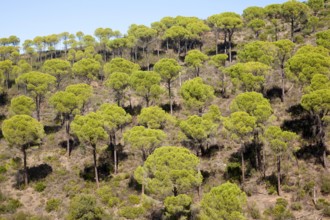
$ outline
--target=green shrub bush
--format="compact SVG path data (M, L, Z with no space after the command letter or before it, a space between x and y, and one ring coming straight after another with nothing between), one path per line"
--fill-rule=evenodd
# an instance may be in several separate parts
M41 182L37 182L34 187L35 191L39 192L43 192L44 191L46 187L45 183Z
M45 208L47 212L56 211L58 210L61 204L61 201L58 199L51 199L49 200L48 200L46 204L46 208Z
M136 195L130 195L128 198L129 203L133 205L136 205L140 203L140 197Z
M145 214L145 209L142 207L131 207L127 206L122 208L119 210L119 215L122 217L124 217L128 219L135 219L139 218L143 215Z
M70 203L68 219L71 220L100 220L102 219L103 211L100 207L97 206L97 203L95 197L91 195L85 194L79 194L72 198L71 202Z

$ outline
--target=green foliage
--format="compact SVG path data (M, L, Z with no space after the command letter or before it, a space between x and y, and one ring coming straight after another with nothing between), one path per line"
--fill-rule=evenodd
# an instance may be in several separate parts
M107 205L111 208L115 206L120 203L120 199L117 197L110 197L107 204L109 204Z
M124 98L126 89L129 85L129 75L125 73L121 72L115 72L111 74L105 82L105 85L111 89L115 92L115 97L117 102L120 103L120 101Z
M260 31L264 29L266 25L266 22L264 20L260 19L254 19L250 21L247 25L250 29L251 28L254 33L255 33L257 39L259 37Z
M78 115L77 115L74 119L71 124L71 129L72 133L76 135L80 141L80 142L88 144L94 146L101 140L107 139L108 138L108 134L106 132L103 127L104 123L103 122L103 117L99 114L92 112L84 116Z
M38 192L43 192L47 186L46 186L44 182L37 182L34 186L34 190Z
M79 97L74 94L70 92L64 91L58 91L60 92L56 92L51 98L50 96L49 102L55 109L58 113L63 114L69 115L72 114L79 113L79 110L82 106L81 100L79 100Z
M140 196L134 195L129 195L128 200L128 201L131 205L135 205L139 204L141 199L140 200Z
M226 167L226 174L228 175L227 178L232 181L236 181L236 182L240 181L241 173L241 164L237 162L229 162Z
M177 78L179 73L181 69L181 67L176 60L173 59L163 58L156 62L154 66L154 71L160 74L161 77L163 81L167 82L169 81L171 82Z
M199 50L195 49L196 50L190 50L185 57L185 60L184 60L187 65L195 69L196 71L196 76L199 76L199 69L203 64L204 62L208 60L208 56L203 53Z
M232 83L236 89L241 83L242 90L245 91L263 91L266 76L269 75L270 69L271 68L267 65L259 62L249 62L245 63L238 63L228 67L224 69L224 72L230 75Z
M44 72L56 77L57 81L58 86L62 80L64 77L68 76L71 70L71 66L69 62L64 60L58 59L49 59L51 60L46 60L42 67L42 69Z
M82 83L78 84L76 84L70 85L66 87L65 92L67 92L75 94L80 101L82 106L84 106L90 98L92 96L93 92L93 87L89 85Z
M104 65L103 70L106 77L107 78L113 73L118 72L125 73L129 75L130 75L134 72L140 70L140 66L139 65L132 62L123 58L114 58L109 62Z
M324 31L318 32L316 35L316 42L318 46L322 46L328 49L330 49L330 30L326 30Z
M184 134L192 141L194 145L200 144L208 138L211 134L215 132L218 126L218 125L212 122L212 121L196 115L192 115L194 116L189 116L187 120L181 121L180 126L181 129Z
M138 123L148 128L155 129L163 129L167 121L170 120L170 115L165 112L164 110L157 106L153 106L151 107L143 108L140 114L137 119L138 119Z
M79 194L72 198L71 202L70 203L68 219L71 220L101 220L102 218L103 210L99 207L98 206L96 200L92 195L84 194Z
M156 101L163 91L160 86L161 77L160 77L158 73L151 71L137 71L133 73L132 74L130 78L130 83L131 87L135 90L136 94L144 98L148 106L151 99Z
M184 193L193 188L199 186L202 182L202 176L198 168L199 164L199 158L192 154L188 149L181 147L160 147L153 152L147 159L142 167L137 168L134 174L135 179L141 184L145 184L147 192L161 198L164 198L172 194L176 195L176 193Z
M44 132L43 125L40 123L35 119L30 116L26 115L17 115L5 120L2 125L2 132L4 137L9 144L9 145L17 147L17 148L26 147L26 145L38 142L44 137Z
M251 135L254 130L256 126L256 118L252 116L245 112L239 111L233 113L227 118L225 118L223 124L224 124L224 128L230 133L230 137L235 141L239 143L241 143L247 141L251 139Z
M260 41L255 41L245 44L244 47L240 50L238 52L238 59L242 62L260 62L270 66L274 65L274 63L276 56L277 51L275 46L274 44L270 42Z
M275 207L271 209L271 211L270 213L274 220L283 220L290 219L294 218L293 214L290 211L287 206L288 206L288 202L284 199L282 198L278 198L276 201Z
M132 118L124 109L120 107L115 104L103 103L105 104L102 104L97 112L97 113L101 115L104 121L103 122L104 126L108 132L114 132L120 128L120 126L122 126L127 123L129 123L132 119Z
M180 90L180 94L183 99L184 103L188 108L192 109L196 109L200 110L213 100L214 96L214 89L210 86L204 83L202 79L203 78L197 77L196 78L186 81L182 86Z
M192 203L192 198L184 194L181 194L177 196L172 196L166 197L165 202L164 200L165 210L166 210L165 213L166 217L170 219L178 219L182 216L188 216L190 212L190 207Z
M330 71L329 69L330 65L330 57L327 53L322 47L304 46L297 51L297 53L288 60L285 66L286 73L288 78L292 80L297 81L303 85L309 84L312 78L315 74L319 74L328 75Z
M127 206L122 208L119 210L119 215L128 219L138 219L143 215L144 215L146 211L145 210L143 207L131 207Z
M321 116L321 120L322 120L322 116L325 116L326 112L328 112L330 108L329 104L330 102L330 89L328 88L326 89L322 89L314 91L308 94L303 95L301 100L301 104L303 108L309 111L311 111L315 114L319 114Z
M273 111L271 106L269 100L263 97L264 96L260 93L252 92L247 92L237 95L232 101L230 106L231 112L235 112L242 111L247 113L250 115L255 117L257 121L255 122L259 123L263 123L267 121L271 115Z
M142 154L142 159L145 160L155 149L155 148L160 146L163 141L166 137L166 134L161 130L146 128L142 126L136 126L131 129L126 131L124 134L124 140L129 143L133 151L140 151Z
M266 129L265 133L265 137L267 138L269 145L270 143L270 148L273 152L275 155L279 156L286 152L288 152L289 149L288 148L292 145L290 144L297 136L295 133L287 131L282 131L282 129L280 127L276 126L270 126Z
M322 175L321 178L321 192L324 194L329 194L330 192L330 175Z
M98 79L96 78L98 77L100 70L101 66L99 62L93 59L87 58L83 58L83 59L75 63L72 68L72 72L73 72L75 76L77 76L81 77L85 79L89 82L92 80Z
M265 9L261 7L253 6L252 6L245 9L244 8L243 15L242 15L245 21L249 22L255 19L264 19L265 15Z
M245 219L243 212L243 208L246 203L246 197L245 193L241 191L239 187L235 184L228 182L217 187L213 187L210 192L204 195L201 204L201 209L200 218L204 220L214 220L223 219L234 220Z
M59 199L55 199L56 198L52 199L49 199L46 203L46 208L45 208L47 212L50 212L59 210L61 204L61 200Z
M10 111L15 115L20 115L22 114L32 116L33 111L36 109L36 105L33 99L29 97L22 95L21 95L11 99Z
M19 200L14 199L10 198L7 197L0 192L0 214L11 213L15 213L17 209L18 208L22 206L22 205Z
M284 68L284 63L292 56L295 45L291 40L285 39L281 39L283 40L279 40L275 42L274 43L274 44L277 48L277 56L279 63L281 66L281 68Z

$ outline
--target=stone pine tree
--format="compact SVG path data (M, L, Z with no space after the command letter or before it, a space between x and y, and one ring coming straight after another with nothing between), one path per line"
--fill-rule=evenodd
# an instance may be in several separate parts
M93 163L95 176L95 180L98 188L99 188L98 167L97 158L97 147L100 141L102 140L106 140L108 137L108 135L104 128L103 117L99 114L92 112L84 116L78 115L74 118L74 119L71 124L71 129L72 133L76 135L81 143L84 144L87 148L92 150L93 156Z
M77 96L79 101L81 104L81 112L84 113L86 106L90 98L92 97L93 93L93 87L89 85L82 83L78 84L76 84L70 85L66 87L65 92L73 93L73 94Z
M211 57L210 56L209 64L213 65L216 69L217 72L220 73L221 83L222 95L224 96L226 92L225 80L225 73L223 72L223 68L224 68L226 64L226 60L228 59L228 55L224 54L218 54Z
M33 110L34 112L36 108L36 104L32 98L22 95L21 95L11 99L10 110L11 114L16 115L27 115L32 116Z
M115 104L103 103L100 107L98 111L99 114L103 117L105 130L106 130L110 139L109 141L109 145L113 148L114 164L114 173L117 174L118 166L118 162L116 136L116 132L123 126L128 123L132 120L132 117L127 113L126 113L124 109Z
M17 115L5 120L2 125L2 132L5 139L11 147L12 146L18 148L22 151L23 155L24 169L24 180L26 186L28 184L27 159L27 154L26 150L35 144L38 144L44 136L44 132L43 125L35 119L30 116L26 115Z
M31 95L35 100L36 105L37 117L38 121L40 121L40 109L42 100L47 92L49 92L51 86L55 84L56 80L56 78L55 77L48 74L43 73L39 72L31 72L23 74L16 79L16 83L24 86L25 88Z
M277 48L278 48L277 53L277 59L278 59L281 72L281 86L282 92L281 99L282 103L284 101L285 89L285 66L286 61L293 55L293 50L295 46L295 45L292 41L285 39L281 40L279 40L274 43Z
M166 86L168 90L169 99L170 109L170 113L173 114L172 92L172 85L179 75L181 68L181 67L177 61L173 59L163 58L164 59L160 59L154 66L154 71L160 74L162 81L166 83Z
M188 149L182 147L166 146L157 149L148 157L143 166L140 166L135 170L134 175L135 179L142 185L142 193L144 193L144 187L148 194L154 195L161 199L171 195L178 196L178 195L200 187L203 178L199 169L199 165L200 161L198 157L191 153Z
M57 89L59 89L61 81L66 77L69 76L71 70L71 66L69 62L64 60L58 59L52 59L45 61L44 65L43 63L42 69L44 72L56 77L57 87Z
M208 56L200 51L195 49L194 50L190 50L185 57L185 60L184 60L187 65L195 70L195 76L198 77L199 77L200 73L200 68L202 67L203 63L207 61L208 60Z
M277 189L279 197L281 193L281 162L283 155L293 151L291 142L296 138L296 134L292 132L287 131L283 131L280 127L275 126L271 126L267 128L265 132L265 136L269 144L271 151L275 154L276 158L277 170Z
M183 99L184 103L189 109L198 110L200 114L202 113L205 106L212 101L215 96L214 95L214 90L211 86L204 83L202 79L203 78L197 77L196 78L186 81L182 86L180 90L180 94Z
M112 89L115 94L115 100L117 101L117 105L120 106L123 104L122 101L125 97L125 93L128 91L126 91L129 86L129 76L127 73L119 72L115 72L111 74L105 82L105 86L106 86L111 89Z
M5 61L0 61L0 72L4 75L5 79L5 85L8 91L9 87L10 73L11 73L13 66L13 64L11 60L3 60Z
M204 195L201 204L201 211L199 216L201 220L217 220L221 219L232 220L244 220L246 219L243 213L243 209L247 202L247 197L245 193L241 191L241 189L234 183L227 182L219 186L213 187L209 192Z
M227 131L228 132L231 139L235 141L236 143L241 145L240 150L241 159L242 183L243 185L245 181L245 159L244 161L245 146L248 142L252 140L253 134L253 132L256 126L256 118L252 116L245 112L239 111L233 113L227 118L225 118L223 124L226 132Z
M93 80L96 80L99 75L101 66L99 62L94 59L88 58L84 58L74 64L73 63L72 71L74 75L82 78L88 83L89 83Z
M158 147L161 145L164 140L165 140L166 136L165 132L161 130L155 129L146 128L142 126L136 126L131 129L126 131L124 134L124 140L130 145L132 150L136 152L141 153L142 161L145 161L150 154Z
M137 119L139 124L144 126L148 128L155 129L164 129L165 126L167 122L171 120L171 116L158 106L150 106L152 107L143 108L141 111L140 115L138 115Z
M136 71L131 75L130 80L130 86L133 88L137 95L143 97L146 103L147 108L148 107L150 103L150 101L155 100L157 100L160 95L163 91L160 86L161 76L160 78L159 74L153 71Z
M56 93L51 97L50 96L49 102L59 114L61 114L65 123L65 129L67 137L67 153L69 157L71 153L70 144L70 125L73 119L76 114L80 113L81 106L82 104L78 97L73 93L65 91L60 91Z

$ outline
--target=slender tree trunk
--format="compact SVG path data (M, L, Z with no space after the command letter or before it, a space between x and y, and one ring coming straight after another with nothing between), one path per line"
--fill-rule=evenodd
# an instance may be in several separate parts
M8 91L9 88L9 73L7 70L6 75L6 85Z
M294 42L294 19L291 19L291 41Z
M172 101L171 86L171 82L169 79L167 83L168 85L168 90L169 98L170 110L171 116L173 113L173 105Z
M71 154L70 145L70 132L69 132L70 130L69 123L70 125L69 120L70 120L69 117L71 116L68 116L66 120L66 126L67 142L67 153L69 158Z
M145 194L145 185L146 184L142 183L142 186L141 193L143 199L143 195Z
M263 169L263 176L265 179L266 175L266 156L265 147L262 148L263 154L263 161L262 165Z
M27 158L26 149L23 145L22 150L23 154L24 168L24 175L23 173L24 177L24 181L26 187L28 184L28 177L27 162Z
M219 34L218 30L215 30L215 51L217 56L218 52L218 46L217 41L218 43Z
M230 32L228 37L229 43L229 61L231 64L232 60L232 39L233 31L231 34Z
M281 176L281 157L279 156L277 156L277 189L279 197L281 193L280 191L281 179L280 180Z
M92 145L93 151L94 169L95 175L95 179L97 186L98 189L99 187L99 180L98 175L97 162L96 147L96 145L94 144Z
M242 146L241 153L241 163L242 177L242 185L244 185L245 181L245 170L244 155L244 146Z
M38 94L36 97L36 104L37 116L37 120L40 121L40 97Z
M284 65L282 62L281 67L281 77L282 91L281 101L284 102L285 90L285 76L284 69Z
M116 138L116 136L115 131L113 135L113 139L114 155L114 171L116 175L118 171L117 153Z

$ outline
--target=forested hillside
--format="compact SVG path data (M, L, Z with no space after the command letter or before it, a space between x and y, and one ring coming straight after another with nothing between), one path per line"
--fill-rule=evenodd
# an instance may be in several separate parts
M221 220L260 219L278 220L297 219L330 219L330 125L330 3L326 0L310 0L303 2L293 0L280 4L272 4L265 7L247 7L242 14L227 12L211 15L205 20L194 17L165 17L148 25L132 24L125 34L110 28L97 28L94 33L64 33L41 36L23 42L15 35L0 39L0 215L0 219L26 220L59 219L182 219Z

